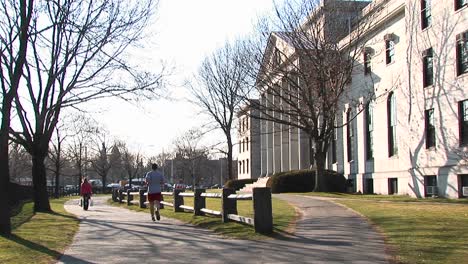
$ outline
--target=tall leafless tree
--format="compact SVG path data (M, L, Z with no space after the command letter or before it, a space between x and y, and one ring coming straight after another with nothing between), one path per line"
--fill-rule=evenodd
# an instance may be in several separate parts
M138 178L138 174L139 175L143 173L143 157L141 153L139 151L135 152L131 151L125 143L121 141L122 142L117 142L116 145L119 149L121 156L123 164L122 165L128 177L129 181L129 188L132 188L132 179Z
M200 106L207 115L214 120L217 129L221 129L226 139L227 149L224 154L227 154L227 163L228 179L234 179L232 164L233 156L233 146L232 131L235 126L236 111L240 109L244 96L249 93L249 87L247 79L249 78L247 69L242 65L241 60L244 56L241 41L237 41L233 44L227 43L205 59L199 68L195 83L192 83L189 87L195 99L195 103Z
M60 177L62 173L63 168L67 162L64 153L65 152L64 145L64 141L66 140L67 136L61 128L58 125L55 129L55 139L51 141L52 150L49 153L48 157L52 164L49 169L55 177L54 182L55 189L54 194L57 199L59 196Z
M87 150L91 145L91 139L96 129L91 119L84 115L75 115L70 123L70 131L69 138L67 146L67 155L74 168L72 177L74 180L76 186L79 187L81 180L86 174L86 168L88 160Z
M326 158L334 132L337 127L336 118L341 114L344 102L349 102L349 108L361 109L359 101L350 99L351 75L358 70L362 70L362 66L358 66L365 47L365 33L372 25L378 10L362 15L361 10L369 2L329 0L325 1L286 1L283 6L276 6L274 20L265 19L259 23L256 37L245 46L250 51L248 56L243 59L244 64L256 78L256 84L261 95L261 102L258 106L260 115L252 117L273 122L276 130L281 126L293 131L302 130L309 137L309 153L311 165L315 163L317 170L315 181L315 191L327 191L324 176ZM362 96L368 98L372 97L372 84ZM343 126L347 124L337 124Z
M9 171L8 160L9 131L11 122L11 112L13 100L17 95L17 93L23 71L23 67L25 63L28 47L27 45L30 31L30 26L33 10L33 0L24 0L16 1L4 0L0 2L0 21L2 21L0 28L0 70L1 94L2 102L1 109L0 144L0 235L4 235L8 236L11 234L10 213L8 202Z
M113 96L128 100L135 95L148 98L155 98L163 75L140 71L126 60L126 51L140 41L144 35L143 31L151 20L157 6L157 0L136 1L114 0L101 1L81 0L55 0L38 2L31 36L28 43L32 54L26 58L24 75L26 97L15 96L16 110L22 128L13 130L14 140L23 145L32 156L35 211L51 211L46 190L46 177L44 161L48 151L48 144L64 107L79 107L79 104L106 97Z
M112 164L109 158L111 154L112 148L111 149L112 143L108 136L108 131L102 128L96 130L94 137L93 144L93 152L94 156L90 160L91 165L94 170L101 178L103 185L103 189L104 191L107 184L107 177L112 166Z
M200 168L201 160L206 158L208 153L208 149L200 145L200 142L202 138L202 132L197 129L190 129L174 141L176 157L182 162L184 170L190 175L190 179L192 182L192 187L195 188L195 186L199 181L201 176L199 174L197 168ZM180 177L183 175L177 175Z

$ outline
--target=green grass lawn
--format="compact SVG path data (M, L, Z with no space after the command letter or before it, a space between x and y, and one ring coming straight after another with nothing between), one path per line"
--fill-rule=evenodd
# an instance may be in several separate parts
M272 201L274 234L270 236L255 233L253 226L248 225L235 222L222 223L220 217L210 216L194 216L193 213L187 212L183 212L175 213L172 207L167 206L160 212L163 216L175 219L201 227L210 229L219 234L222 235L233 238L257 240L268 239L269 237L288 232L296 218L296 213L294 207L284 201L273 198ZM237 206L239 215L249 217L253 217L252 201L238 201ZM219 211L221 210L221 199L214 199L206 198L206 208ZM136 211L149 212L149 209L141 209L137 204L126 207L127 205L113 202L109 198L109 203L113 205L131 209ZM184 197L184 205L193 206L193 197ZM164 196L164 200L167 202L172 202L171 197Z
M332 197L337 198L335 202L342 204L364 215L384 233L387 245L394 251L391 251L396 262L409 264L418 263L434 264L439 263L468 263L468 204L466 200L442 199L438 198L418 199L405 196L361 195L343 194L316 194L308 193L307 195Z
M10 238L0 237L0 263L54 263L68 245L70 245L74 236L78 229L79 222L76 218L65 211L63 205L69 198L64 198L60 199L51 199L50 203L54 213L41 213L33 214L33 202L23 204L18 214L11 219L13 230L13 234Z

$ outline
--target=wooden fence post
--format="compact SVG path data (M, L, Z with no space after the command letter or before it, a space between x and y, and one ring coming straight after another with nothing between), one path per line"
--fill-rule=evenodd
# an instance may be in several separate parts
M223 223L225 223L229 221L228 216L228 214L237 214L237 203L236 199L228 199L228 195L235 194L235 189L227 188L223 188L222 193L222 219Z
M145 202L146 200L145 192L147 191L144 190L139 190L139 196L140 208L146 208Z
M206 201L205 197L203 197L200 195L206 191L206 189L195 189L194 194L194 215L199 216L204 215L204 214L201 210L201 209L206 207Z
M253 199L254 220L254 224L255 232L267 234L272 233L273 229L272 208L271 196L271 192L270 188L264 187L266 188L253 188L253 196L252 201Z
M113 202L117 202L117 193L116 189L113 189L112 192L112 200Z
M173 193L174 197L173 198L174 208L174 212L181 212L185 211L181 208L179 208L180 205L184 205L184 200L182 196L179 196L179 193L185 191L182 189L174 189Z
M119 203L123 203L123 190L119 189Z
M130 188L128 191L127 189L127 206L131 205L131 203L132 197L130 193L131 193L131 192Z

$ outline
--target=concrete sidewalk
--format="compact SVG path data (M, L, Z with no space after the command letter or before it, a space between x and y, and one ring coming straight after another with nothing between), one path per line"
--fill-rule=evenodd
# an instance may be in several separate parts
M281 234L277 238L264 241L249 241L230 239L219 236L208 230L194 227L172 219L165 218L163 209L161 221L152 222L148 213L140 213L121 208L107 206L105 197L94 197L95 205L88 211L83 211L74 200L65 205L66 210L78 216L81 221L80 228L70 248L66 250L63 256L58 263L370 263L388 263L384 250L383 238L374 231L365 220L351 211L328 201L305 197L281 194L274 196L285 200L296 206L301 212L302 217L298 221L294 234Z

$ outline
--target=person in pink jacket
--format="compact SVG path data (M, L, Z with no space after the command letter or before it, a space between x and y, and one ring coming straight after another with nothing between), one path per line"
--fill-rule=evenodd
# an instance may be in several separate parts
M83 208L84 210L88 210L88 208L90 204L90 198L92 194L92 187L90 183L88 182L87 178L83 178L83 181L81 185L80 192L82 198L80 202L80 204Z
M87 178L83 178L83 181L81 185L80 191L80 195L83 196L87 195L88 197L89 198L92 194L92 187L90 183L88 182Z

